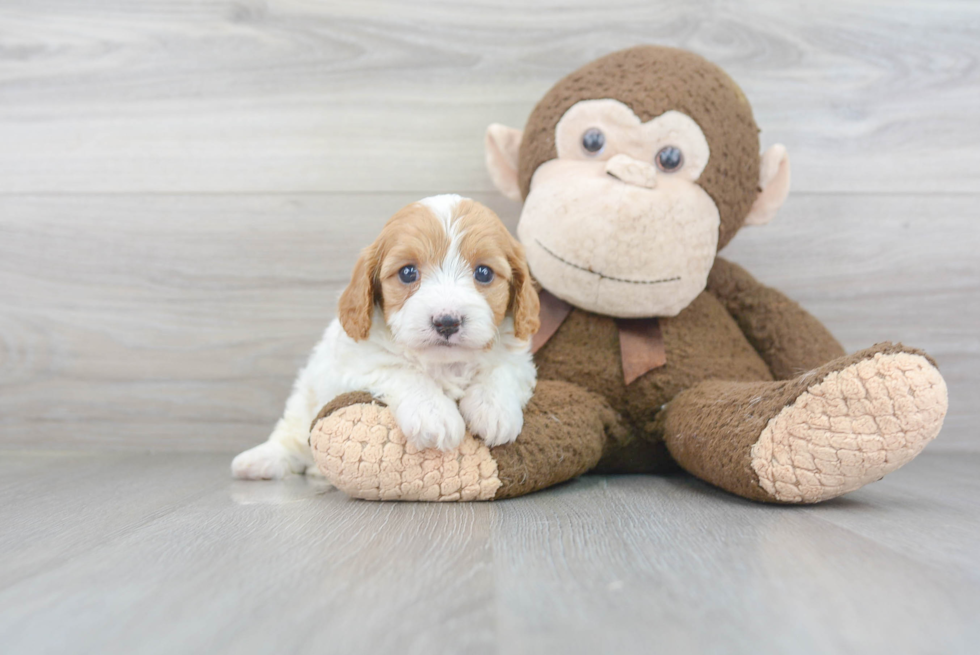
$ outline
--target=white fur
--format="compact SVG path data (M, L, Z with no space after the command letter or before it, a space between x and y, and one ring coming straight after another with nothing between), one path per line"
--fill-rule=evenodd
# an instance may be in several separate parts
M459 446L468 425L472 433L483 438L491 446L515 441L523 426L523 410L531 396L537 379L527 341L515 337L512 317L506 316L499 327L494 325L492 310L476 287L472 272L458 252L459 235L449 219L461 197L446 195L420 201L442 219L453 244L435 274L423 275L420 287L386 323L383 312L376 307L368 339L354 342L335 319L329 326L298 377L281 418L266 442L238 455L231 464L234 477L250 479L278 479L290 473L317 474L309 446L310 425L320 408L339 394L366 390L389 406L407 439L418 447L451 450ZM460 330L449 339L450 346L432 329L431 318L452 312L464 318Z

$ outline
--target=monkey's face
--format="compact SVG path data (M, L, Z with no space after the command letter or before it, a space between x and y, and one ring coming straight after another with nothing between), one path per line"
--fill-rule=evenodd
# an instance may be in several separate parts
M680 111L668 111L644 124L627 105L613 99L579 101L564 113L554 130L557 157L539 166L533 176L517 230L526 251L531 272L547 290L582 309L619 317L674 316L703 291L718 248L720 217L715 201L696 183L710 156L708 144L698 124Z
M746 97L722 69L693 53L659 46L639 46L600 57L557 82L534 108L523 131L493 123L486 129L486 165L496 187L509 198L526 200L518 228L532 273L547 290L578 307L614 317L674 316L685 308L703 291L718 248L723 247L743 225L763 225L773 218L789 192L790 168L786 148L776 143L759 156L759 132Z

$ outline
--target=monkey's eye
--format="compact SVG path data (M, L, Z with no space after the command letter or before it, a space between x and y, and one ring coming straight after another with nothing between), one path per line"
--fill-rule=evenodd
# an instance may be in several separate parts
M605 142L605 137L602 131L597 128L590 128L584 132L582 139L582 146L586 153L591 155L598 154L604 148Z
M674 146L665 146L656 154L656 164L661 171L668 172L674 172L680 169L683 164L683 155L680 149Z
M474 277L478 283L489 284L494 278L494 271L485 265L479 265L474 270Z
M399 278L403 283L408 284L414 283L418 278L418 271L415 265L406 265L399 270L398 274Z

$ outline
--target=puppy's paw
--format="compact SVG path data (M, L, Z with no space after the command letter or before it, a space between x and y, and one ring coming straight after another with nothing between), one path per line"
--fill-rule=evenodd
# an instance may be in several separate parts
M276 442L269 441L236 455L231 466L232 473L235 478L252 480L269 479L281 479L291 473L302 473L305 467L302 463L296 461L296 457L287 448Z
M433 447L445 451L453 450L459 446L465 434L466 426L456 404L443 394L418 394L405 399L395 410L396 421L408 441L420 450Z
M318 467L316 463L306 466L305 474L308 478L321 479L325 479L325 475Z
M480 436L489 447L511 443L517 438L523 427L523 409L519 400L511 394L482 385L474 385L467 390L460 402L459 409L473 435Z

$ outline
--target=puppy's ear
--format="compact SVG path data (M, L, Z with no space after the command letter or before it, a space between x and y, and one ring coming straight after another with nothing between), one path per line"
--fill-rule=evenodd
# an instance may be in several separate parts
M345 332L356 341L365 340L369 335L372 323L375 295L375 282L378 266L378 255L376 247L372 245L363 250L354 268L350 283L341 295L338 306L338 318Z
M511 289L511 310L514 322L515 335L518 339L525 340L530 339L533 334L537 332L540 326L539 314L540 308L539 296L533 284L526 260L523 246L514 239L514 252L510 262L512 270Z

